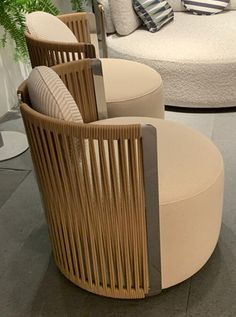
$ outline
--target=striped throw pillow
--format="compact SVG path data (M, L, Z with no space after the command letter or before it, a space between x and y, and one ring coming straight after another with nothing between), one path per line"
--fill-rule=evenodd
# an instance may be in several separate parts
M34 68L31 72L27 81L28 89L31 102L33 109L43 114L62 120L75 122L79 123L83 123L83 120L79 110L72 96L58 75L51 69L45 66L40 66Z
M174 18L174 14L172 9L168 2L164 0L133 0L133 5L136 12L146 26L149 31L152 32L156 32L160 30L160 29Z
M194 14L203 15L210 15L219 13L225 9L228 4L229 4L230 0L184 0L182 1L187 11L188 11Z

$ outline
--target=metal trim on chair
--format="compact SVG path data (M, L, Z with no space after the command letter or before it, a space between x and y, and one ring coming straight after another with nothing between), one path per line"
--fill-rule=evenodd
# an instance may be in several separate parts
M106 101L105 97L104 82L102 68L101 61L98 59L92 59L91 62L91 67L93 75L94 85L96 98L97 108L98 120L107 119L108 117Z
M157 144L156 128L151 125L141 125L142 149L143 160L144 182L145 201L146 213L147 239L148 262L149 280L149 291L147 296L155 295L160 293L162 289L161 276L161 266L160 243L160 231L159 208L158 178Z

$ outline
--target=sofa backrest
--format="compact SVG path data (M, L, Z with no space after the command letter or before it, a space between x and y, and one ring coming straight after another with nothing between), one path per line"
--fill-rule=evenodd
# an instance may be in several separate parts
M97 0L97 2L103 5L104 9L105 16L106 30L107 34L116 32L112 17L111 13L110 0ZM168 2L171 6L172 7L174 12L186 11L182 3L182 0L168 0ZM230 0L230 4L227 6L225 10L229 11L230 10L236 10L236 0Z
M110 4L110 0L98 0L96 1L100 3L103 5L105 13L105 18L107 33L111 33L115 32L115 28L112 17L111 12ZM169 3L173 9L174 13L175 12L185 11L184 5L182 4L182 0L168 0ZM236 10L236 0L230 0L230 4L227 6L225 10Z
M227 6L226 10L236 10L236 0L230 0L230 2L229 6Z

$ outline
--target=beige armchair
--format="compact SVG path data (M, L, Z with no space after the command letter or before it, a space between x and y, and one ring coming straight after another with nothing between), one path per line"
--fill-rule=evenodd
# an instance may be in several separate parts
M159 119L136 117L117 118L94 121L98 111L94 86L91 59L85 59L55 66L52 69L59 75L74 97L83 118L87 118L87 124L70 122L53 118L31 108L36 99L31 101L28 89L34 85L32 78L22 84L19 89L23 102L21 110L29 142L38 182L42 196L55 262L61 272L71 281L85 290L101 295L120 298L142 298L159 293L163 289L177 284L196 273L207 262L215 247L220 232L223 193L223 162L220 153L210 140L196 131L176 123ZM37 85L36 93L45 97L46 103L41 109L50 109L51 105L45 87L40 91L41 85ZM59 89L59 102L63 99ZM98 66L100 61L92 61ZM38 110L42 105L36 104Z
M83 58L92 58L99 55L98 41L96 31L95 16L91 13L73 13L55 17L43 12L33 12L26 17L26 21L28 30L25 35L32 67L42 65L51 66L62 63ZM157 118L164 118L163 84L160 75L154 70L146 65L131 61L119 59L101 58L104 78L105 93L108 115L109 117L126 116L145 116Z

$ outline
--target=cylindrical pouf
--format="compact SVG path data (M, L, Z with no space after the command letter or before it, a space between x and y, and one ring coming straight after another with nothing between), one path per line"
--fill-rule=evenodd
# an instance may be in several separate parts
M140 63L119 59L112 59L101 59L104 79L104 86L109 118L125 116L143 116L157 118L164 118L163 86L161 77L155 70L148 66Z
M199 270L207 261L211 255L217 243L221 225L223 197L224 169L222 156L214 144L206 137L200 133L188 127L174 122L149 118L133 118L116 118L99 121L95 124L132 124L137 123L153 125L157 130L157 144L159 195L160 215L160 247L162 288L167 288L183 281L191 276Z

